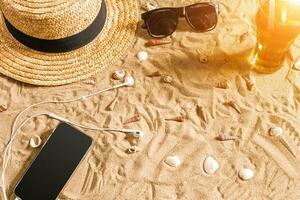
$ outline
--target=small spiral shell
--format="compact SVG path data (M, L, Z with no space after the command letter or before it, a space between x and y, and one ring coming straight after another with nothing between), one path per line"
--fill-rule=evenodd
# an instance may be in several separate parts
M7 106L3 105L0 105L0 112L3 112L7 110Z
M124 121L123 124L126 124L136 122L141 120L141 115L137 114L132 117Z
M218 88L225 89L229 89L231 85L230 81L227 80L217 83L216 87Z
M235 112L239 112L237 113L241 114L241 111L239 107L235 102L231 101L230 101L226 103L225 104L231 107L235 110L237 111Z
M166 39L150 39L152 40L148 40L146 44L145 44L147 47L156 46L168 44L172 43L172 40Z
M185 118L184 116L178 116L174 117L165 119L167 121L173 121L180 122L184 122Z

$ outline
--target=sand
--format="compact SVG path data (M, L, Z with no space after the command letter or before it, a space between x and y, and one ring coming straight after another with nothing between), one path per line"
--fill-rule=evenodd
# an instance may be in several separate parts
M86 125L102 127L120 127L140 129L144 131L145 137L138 145L141 151L135 154L127 154L126 150L133 144L124 133L83 131L93 138L94 144L62 192L58 199L85 200L147 200L211 200L232 199L299 200L300 196L300 72L284 68L272 75L260 75L250 71L245 62L246 56L255 44L255 34L253 20L257 6L255 0L222 0L220 3L221 11L219 23L216 29L207 33L194 33L183 20L180 23L177 31L172 37L174 43L150 48L143 45L149 38L145 30L139 29L137 41L126 57L102 74L97 75L95 85L90 85L83 82L65 86L47 88L31 86L0 76L0 103L7 105L8 110L0 114L0 153L7 143L14 118L24 108L34 103L46 100L67 99L105 88L115 83L110 78L111 72L121 67L132 73L136 80L135 87L119 89L116 106L113 111L106 111L107 105L115 98L117 91L111 91L84 101L67 104L43 105L28 112L27 116L37 113L54 112L72 121ZM59 122L42 116L32 120L22 128L13 145L13 156L10 163L7 177L10 192L39 150L29 147L29 139L38 134L44 141ZM206 175L202 168L204 159L208 156L212 156L220 163L220 169L213 175ZM296 156L295 158L278 138L269 137L268 130L274 126L284 127L283 139ZM186 5L196 1L176 0L158 0L159 6L171 6ZM238 177L238 171L243 168L252 168L255 173L251 180L243 181ZM163 74L172 76L174 80L171 84L163 83L160 77L147 77L146 75L158 70ZM164 164L165 157L177 155L181 160L181 164L177 169ZM236 141L220 142L213 139L220 133L241 137ZM142 116L141 121L125 125L121 122L137 113ZM149 60L141 62L137 61L136 54L143 49L149 53ZM253 93L247 89L243 75L249 75L255 84ZM219 81L229 80L233 86L225 90L214 87ZM205 106L207 113L207 123L203 122L201 115L197 111L197 106ZM187 118L184 122L164 121L164 119L184 114ZM298 39L292 49L292 53L295 58L300 55L300 40ZM224 104L232 100L241 108L241 114ZM200 55L208 58L208 63L201 63L199 59Z

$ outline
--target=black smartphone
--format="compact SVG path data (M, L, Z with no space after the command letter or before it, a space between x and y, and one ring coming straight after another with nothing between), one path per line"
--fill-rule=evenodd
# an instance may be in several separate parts
M51 135L25 174L15 188L15 195L22 200L55 200L82 159L88 150L92 143L92 139L75 128L65 123L60 123Z

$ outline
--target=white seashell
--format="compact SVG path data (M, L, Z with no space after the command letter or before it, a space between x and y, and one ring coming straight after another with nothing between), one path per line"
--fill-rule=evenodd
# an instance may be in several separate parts
M145 51L140 51L137 56L140 61L144 61L148 59L148 53Z
M269 132L270 136L278 137L279 136L283 134L283 129L280 127L272 127Z
M148 2L147 4L146 2L146 7L147 11L150 11L155 9L159 6L155 3L153 2Z
M178 168L177 167L181 164L181 162L178 156L170 156L165 159L165 163L172 167Z
M204 171L208 174L211 175L215 173L219 168L219 164L213 157L209 156L204 160L203 167Z
M163 77L163 81L166 83L172 83L173 82L173 78L171 76L167 75Z
M243 168L245 169L241 169L239 172L239 177L244 180L248 180L252 178L254 176L254 172L253 170L248 168Z
M96 83L97 82L93 79L88 79L83 82L84 83L90 85L95 85Z
M294 69L300 71L300 57L299 57L295 59L294 64Z
M36 148L40 146L42 143L42 141L40 137L38 136L34 136L34 137L30 139L30 145L32 148Z
M127 151L129 154L133 154L139 152L140 150L140 148L136 146L133 146L129 148L128 147Z
M125 70L121 69L118 70L117 69L114 73L113 71L112 78L116 80L121 80L125 77L126 73Z

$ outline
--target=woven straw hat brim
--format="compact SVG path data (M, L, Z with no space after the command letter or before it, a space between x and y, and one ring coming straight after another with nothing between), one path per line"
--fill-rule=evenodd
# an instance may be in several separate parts
M6 27L3 18L0 21L0 73L23 82L36 85L50 86L67 84L79 81L90 77L104 70L108 67L114 64L115 61L126 54L128 48L132 46L135 40L135 36L138 22L138 5L136 0L105 0L107 8L107 16L104 28L98 36L89 44L79 49L65 53L44 53L33 50L21 44L11 36Z

